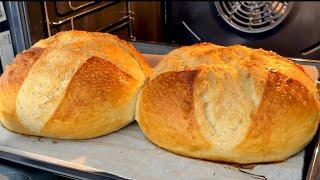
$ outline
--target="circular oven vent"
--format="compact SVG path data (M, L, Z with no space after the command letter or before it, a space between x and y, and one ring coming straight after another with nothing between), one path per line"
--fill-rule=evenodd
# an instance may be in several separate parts
M259 33L267 31L274 28L278 25L286 18L290 11L292 7L293 2L283 1L222 1L216 1L215 5L219 14L223 19L223 20L234 28L243 32L250 33Z

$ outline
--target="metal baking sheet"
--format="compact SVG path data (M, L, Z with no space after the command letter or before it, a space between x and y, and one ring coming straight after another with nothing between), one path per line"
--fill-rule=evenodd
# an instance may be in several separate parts
M118 131L102 137L86 140L60 140L21 135L13 133L0 126L0 156L5 159L73 177L95 179L101 178L120 179L214 179L301 179L305 178L304 169L308 169L311 159L307 161L305 157L310 155L310 150L303 150L292 157L282 162L242 166L230 164L213 162L189 158L177 155L160 148L151 143L141 132L136 122ZM157 62L156 58L152 58L151 64L155 65Z
M226 164L217 163L195 159L180 156L164 150L154 145L146 139L138 127L137 123L132 123L124 129L102 137L86 140L55 140L47 138L41 138L21 135L10 132L3 128L0 129L0 150L21 156L46 162L64 167L72 168L92 173L101 172L107 173L127 179L210 179L214 178L223 179L302 179L302 173L304 158L304 150L296 155L285 161L280 163L274 163L252 166L241 168Z

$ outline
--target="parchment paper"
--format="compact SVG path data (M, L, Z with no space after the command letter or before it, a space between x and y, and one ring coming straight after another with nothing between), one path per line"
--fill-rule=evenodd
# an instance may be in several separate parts
M135 122L121 130L105 136L93 139L85 140L55 140L47 138L41 138L25 136L13 133L8 131L2 127L0 129L0 149L6 151L25 156L45 161L88 171L101 171L117 175L121 177L132 179L211 179L215 178L220 179L295 179L301 179L301 175L303 164L303 151L291 158L285 161L280 163L260 165L255 166L252 170L248 169L242 169L229 165L194 159L180 156L159 148L146 139ZM257 175L252 175L245 173L246 171Z
M296 180L301 179L302 174L304 150L285 161L279 163L263 164L251 166L251 169L240 168L232 165L213 162L189 158L177 155L160 148L156 146L146 139L140 130L136 122L116 132L98 138L86 140L59 140L26 136L13 133L0 126L0 148L1 150L60 165L75 168L86 171L98 171L105 172L117 175L121 177L132 179L231 179L285 179ZM149 60L155 65L158 60L153 59Z

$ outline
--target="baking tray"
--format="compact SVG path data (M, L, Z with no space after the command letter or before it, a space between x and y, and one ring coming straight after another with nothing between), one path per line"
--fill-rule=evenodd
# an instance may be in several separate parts
M237 166L230 164L218 163L200 160L179 156L164 150L154 145L144 137L136 122L114 133L97 138L86 140L57 140L53 139L19 135L8 131L0 126L0 158L63 175L68 177L80 179L166 179L170 178L179 179L193 179L197 178L210 179L215 178L242 179L319 179L319 171L317 171L317 146L319 149L319 130L311 143L303 150L296 155L283 162L279 163L260 164L255 166ZM137 49L144 53L164 54L177 47L164 44L133 42ZM301 59L294 59L299 63L313 65L318 65L317 61ZM158 60L156 55L150 64L155 65ZM278 171L271 171L274 169Z

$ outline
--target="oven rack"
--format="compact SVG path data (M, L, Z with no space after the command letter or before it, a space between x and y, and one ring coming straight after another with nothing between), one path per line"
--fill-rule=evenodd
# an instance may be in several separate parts
M47 34L48 36L52 36L53 35L52 30L52 28L55 28L67 23L70 23L71 29L73 30L75 29L74 22L75 19L80 18L100 10L102 10L111 6L118 3L123 2L121 1L105 1L101 2L95 1L89 1L83 4L76 6L71 2L73 1L68 1L68 7L69 7L71 11L71 15L67 15L62 17L58 20L54 20L50 19L48 9L48 5L46 1L44 1L43 4L44 11L45 17L45 22L47 30ZM135 39L132 32L132 23L134 19L134 13L131 9L130 2L126 1L125 0L126 8L125 12L120 12L125 14L124 15L124 16L118 19L116 22L108 23L102 27L101 27L94 31L102 31L111 33L123 27L128 26L128 29L129 39Z

